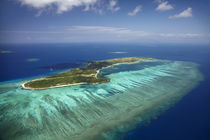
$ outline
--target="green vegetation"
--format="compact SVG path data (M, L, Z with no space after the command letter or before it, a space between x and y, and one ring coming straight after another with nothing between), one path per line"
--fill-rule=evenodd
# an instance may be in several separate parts
M83 84L94 84L107 82L110 80L109 79L97 77L98 71L103 68L117 64L125 63L129 63L134 62L145 60L152 60L152 58L143 58L129 57L127 58L121 58L108 60L92 62L88 62L87 66L83 68L78 68L64 72L60 73L50 76L48 76L44 78L34 80L23 84L23 88L28 89L44 89L56 87L61 87L66 85Z

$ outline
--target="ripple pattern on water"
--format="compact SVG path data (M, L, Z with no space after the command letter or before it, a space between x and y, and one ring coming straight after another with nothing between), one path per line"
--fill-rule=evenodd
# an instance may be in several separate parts
M110 136L107 132L114 131L125 131L137 123L141 123L149 118L156 116L183 97L186 93L193 89L203 78L198 69L198 65L194 63L177 61L155 60L153 61L119 65L102 70L100 75L110 78L110 82L96 85L81 85L66 87L43 90L24 90L19 86L27 81L23 81L6 83L0 85L0 135L3 140L55 140L59 139L63 140L74 139L103 139L115 138Z

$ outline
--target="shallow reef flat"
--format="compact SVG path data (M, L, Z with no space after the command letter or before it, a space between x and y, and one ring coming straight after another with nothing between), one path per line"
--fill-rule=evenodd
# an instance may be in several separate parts
M4 83L0 85L0 135L2 140L83 140L116 139L120 137L115 135L115 132L122 132L130 130L137 125L156 117L173 105L191 90L196 87L203 78L202 74L198 70L199 65L191 62L160 60L152 60L148 61L143 61L138 63L118 65L101 70L99 74L103 77L109 78L111 82L94 85L79 85L59 88L40 90L23 90L20 85L30 80L15 82Z

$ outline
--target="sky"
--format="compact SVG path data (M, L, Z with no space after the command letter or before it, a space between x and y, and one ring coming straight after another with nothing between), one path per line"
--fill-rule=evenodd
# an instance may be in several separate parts
M126 42L149 43L185 43L210 44L210 0L0 0L0 43L4 44L11 43L64 43L87 42Z

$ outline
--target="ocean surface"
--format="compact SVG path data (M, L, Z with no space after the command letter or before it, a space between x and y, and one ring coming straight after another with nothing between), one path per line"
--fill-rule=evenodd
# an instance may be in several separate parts
M198 86L185 96L177 103L172 107L154 119L148 122L142 123L128 132L119 132L119 137L123 135L125 140L166 140L184 140L188 139L193 140L209 140L210 138L210 94L210 46L204 45L161 44L155 45L121 44L117 43L113 44L104 43L98 44L89 43L87 44L29 44L7 45L0 45L0 49L11 51L7 53L0 54L0 64L1 68L0 77L1 84L19 81L51 74L73 68L83 66L85 62L90 61L109 59L123 57L150 57L164 60L179 61L192 62L200 64L199 69L204 76L204 80ZM104 72L109 74L109 70Z

